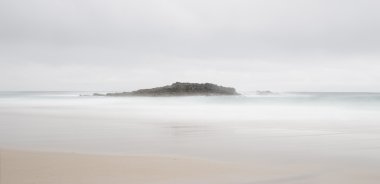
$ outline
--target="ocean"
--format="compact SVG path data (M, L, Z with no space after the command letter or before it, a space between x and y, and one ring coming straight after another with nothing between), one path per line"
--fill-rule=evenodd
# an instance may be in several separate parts
M257 160L286 164L299 163L325 163L331 165L380 168L380 93L307 93L293 92L268 95L258 95L248 92L241 96L152 97L117 97L91 96L92 92L0 92L0 149L9 149L53 151L103 154L130 155L136 154L157 155L176 155L223 160L234 162L247 162Z

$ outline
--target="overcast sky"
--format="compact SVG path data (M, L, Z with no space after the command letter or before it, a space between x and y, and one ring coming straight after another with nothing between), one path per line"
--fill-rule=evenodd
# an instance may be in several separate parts
M108 90L115 91L160 86L177 81L198 82L209 82L236 87L239 91L256 90L291 91L380 91L380 0L188 0L59 0L0 0L0 90Z

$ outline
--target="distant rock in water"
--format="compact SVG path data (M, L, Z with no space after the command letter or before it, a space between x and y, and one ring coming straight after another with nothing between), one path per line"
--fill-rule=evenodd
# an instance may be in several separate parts
M256 91L256 94L259 95L273 95L276 94L271 91L267 90L266 90L264 91Z
M142 89L130 92L112 93L108 93L104 95L95 93L94 96L205 96L226 95L239 95L234 88L228 87L219 86L214 84L208 83L198 84L200 83L185 83L177 82L170 85L148 89Z

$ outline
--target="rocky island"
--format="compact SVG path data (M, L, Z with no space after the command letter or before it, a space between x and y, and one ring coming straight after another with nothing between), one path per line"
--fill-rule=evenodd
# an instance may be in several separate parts
M205 96L228 95L239 95L234 88L228 87L219 86L215 84L207 83L185 83L177 82L170 85L148 89L142 89L130 92L110 93L105 94L101 94L95 93L94 96Z

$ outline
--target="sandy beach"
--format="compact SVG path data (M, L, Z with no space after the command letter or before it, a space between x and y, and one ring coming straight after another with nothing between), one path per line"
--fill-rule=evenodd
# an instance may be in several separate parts
M106 155L97 155L70 153L23 151L5 150L1 150L1 184L87 184L102 184L106 183L121 184L129 183L140 184L217 184L279 184L320 183L371 183L375 184L380 178L377 170L364 170L361 168L329 169L316 165L289 165L286 167L268 163L267 165L263 165L258 162L257 165L240 165L233 163L214 161L195 158L191 158L171 156L153 156L143 155L139 156L135 155L126 156Z
M37 152L21 151L7 151L1 151L1 184L29 184L33 183L44 184L100 184L109 183L118 184L133 183L137 184L142 183L146 184L151 183L228 183L248 173L235 165L227 163L208 161L200 159L186 158L163 156L118 156L90 155L67 153Z

